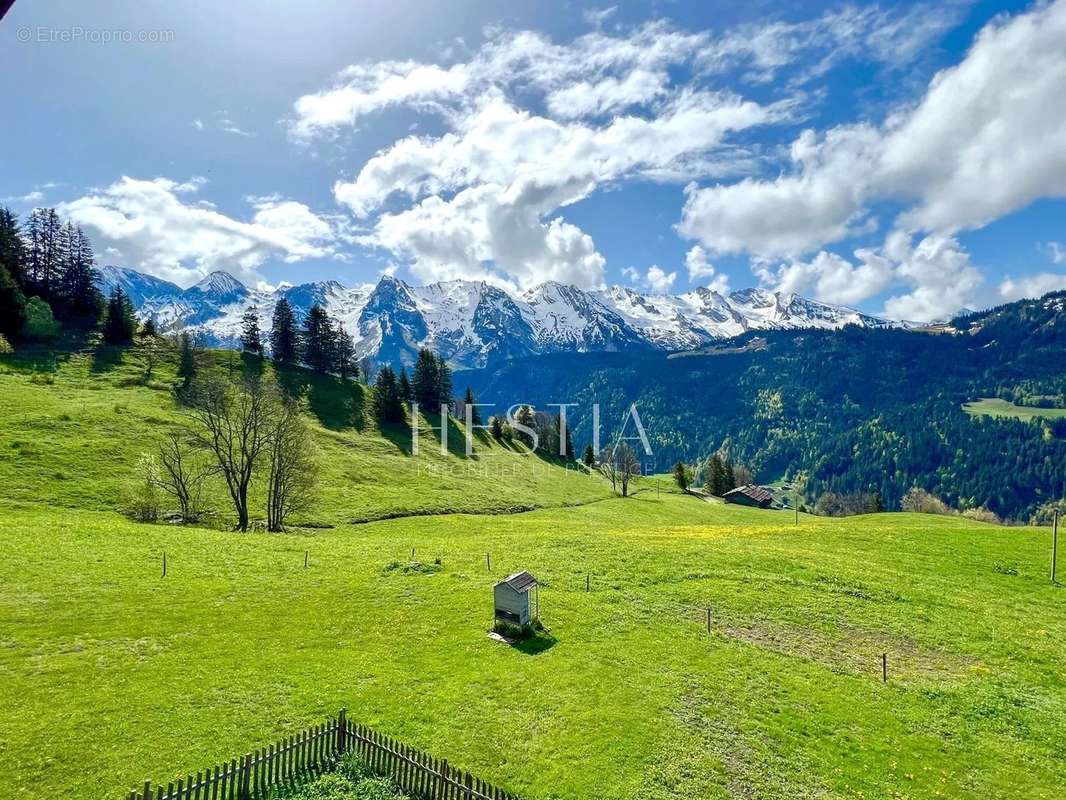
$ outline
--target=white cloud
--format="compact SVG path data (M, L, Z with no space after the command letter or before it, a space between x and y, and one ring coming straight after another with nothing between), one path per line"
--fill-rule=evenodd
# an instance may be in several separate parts
M689 280L694 283L699 283L720 294L726 294L729 290L728 276L717 274L714 266L709 262L706 251L699 245L695 245L686 253L685 262Z
M611 6L599 9L586 9L583 13L584 20L589 24L599 27L617 12L617 6Z
M35 204L37 204L44 200L45 195L42 191L35 189L23 195L4 197L0 198L0 203Z
M274 197L253 199L254 213L250 222L240 221L184 199L183 195L194 195L205 182L202 177L179 183L165 178L144 181L124 176L114 184L58 206L59 212L89 230L99 246L130 266L182 284L191 283L214 269L226 269L253 284L259 279L255 269L271 257L293 262L332 254L335 235L331 225L303 204Z
M999 296L1005 301L1009 302L1024 298L1038 298L1050 292L1066 289L1066 273L1049 273L1045 272L1018 278L1007 278L998 285Z
M369 160L353 181L335 183L334 196L360 218L376 212L397 191L420 203L408 211L378 216L373 233L363 240L413 259L416 274L438 274L444 269L471 277L493 272L525 286L553 278L591 287L602 284L604 260L587 235L555 215L557 210L585 198L598 187L633 176L669 169L683 169L686 157L714 150L729 132L769 121L782 112L728 95L685 92L654 118L620 117L601 127L578 122L562 123L516 108L500 96L490 97L452 132L435 139L407 137Z
M1060 242L1054 241L1050 241L1045 245L1048 257L1053 263L1057 264L1066 263L1066 245Z
M912 203L901 215L900 223L909 229L947 232L980 227L1041 197L1066 196L1066 105L1060 101L1066 80L1066 2L1060 1L1028 13L987 25L961 64L937 74L919 105L894 115L881 128L859 125L836 127L820 137L807 130L793 144L790 158L797 169L772 181L748 179L732 184L690 190L679 229L717 252L750 252L760 256L796 255L849 235L871 201L884 197Z
M924 237L915 246L907 233L897 230L889 234L882 246L874 249L861 248L854 252L854 262L823 249L808 261L794 259L773 267L765 263L755 265L760 280L780 291L811 295L820 301L851 306L861 303L890 289L899 292L885 300L884 315L890 318L926 322L947 318L973 302L983 281L980 271L970 263L969 255L955 239L949 236L934 234Z
M666 273L663 269L656 265L652 265L648 270L645 279L648 286L654 291L661 294L669 292L673 285L677 276L676 272Z

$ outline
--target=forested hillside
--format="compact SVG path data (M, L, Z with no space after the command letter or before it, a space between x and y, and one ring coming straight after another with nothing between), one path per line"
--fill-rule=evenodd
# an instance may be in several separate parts
M579 451L592 437L592 403L601 404L601 442L616 434L629 403L635 403L652 444L655 466L663 469L677 459L696 462L723 446L765 481L806 472L809 499L825 491L878 491L887 508L898 508L901 497L912 485L926 488L958 507L986 506L1004 517L1024 519L1045 500L1061 496L1066 482L1066 423L1049 419L1019 420L969 416L961 404L988 395L1052 406L1062 402L1066 348L1066 293L1057 293L961 318L943 332L847 328L841 331L772 332L752 334L692 353L559 355L512 362L497 369L462 373L456 383L470 382L482 402L547 404L576 403L569 413ZM635 434L631 421L625 435Z

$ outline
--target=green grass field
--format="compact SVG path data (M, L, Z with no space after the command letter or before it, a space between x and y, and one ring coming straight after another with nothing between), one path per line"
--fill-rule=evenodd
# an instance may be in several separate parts
M484 477L467 473L468 459L426 451L419 459L458 473L435 479L403 453L403 441L321 412L318 433L330 484L307 519L332 526L276 535L130 522L114 511L138 451L181 416L164 389L140 386L135 356L98 372L88 357L74 357L53 373L11 360L0 377L0 531L0 797L116 798L148 777L160 782L244 752L347 707L350 716L532 799L1059 797L1066 778L1066 593L1048 583L1049 530L992 526L956 518L901 514L826 519L713 504L668 490L612 499L600 480L485 446L478 463L512 458L523 466ZM525 567L542 579L541 613L555 643L535 653L489 640L493 580ZM531 513L416 516L353 525L350 520L406 511L504 509L543 504ZM436 574L407 569L413 548L418 562L442 561ZM881 681L881 653L889 653L889 683ZM165 550L169 575L159 576Z
M1051 419L1066 418L1066 409L1050 408L1042 408L1031 406L1021 406L1000 398L983 398L963 405L963 410L972 415L986 415L996 417L1014 418L1027 421L1037 418L1047 418Z

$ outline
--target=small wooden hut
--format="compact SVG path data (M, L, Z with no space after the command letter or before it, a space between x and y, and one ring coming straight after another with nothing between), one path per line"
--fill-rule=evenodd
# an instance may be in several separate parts
M539 592L537 579L529 571L522 571L509 576L494 586L495 619L520 626L530 624L539 614L531 612L530 596L535 592L536 602L534 606L535 611L539 613Z

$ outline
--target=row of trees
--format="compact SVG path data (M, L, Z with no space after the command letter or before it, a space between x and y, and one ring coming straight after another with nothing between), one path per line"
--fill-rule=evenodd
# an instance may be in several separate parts
M386 424L400 423L407 419L407 406L417 403L422 410L428 413L436 413L443 407L449 412L455 410L459 416L465 419L465 410L453 409L452 393L453 386L451 369L442 357L427 349L420 349L413 370L413 379L409 378L405 369L401 368L399 375L389 366L381 367L374 383L376 416L379 421ZM463 403L475 404L472 391L468 387ZM475 406L472 420L475 425L482 424Z
M308 506L316 485L318 460L311 435L296 401L284 396L273 382L254 376L235 381L214 374L196 379L182 397L189 407L193 426L168 433L157 452L143 455L141 489L131 504L131 513L141 520L153 520L159 516L159 493L173 498L182 521L196 521L203 511L203 490L211 478L221 479L234 511L237 531L247 531L251 525L251 489L258 484L265 486L265 511L267 531L282 531L291 514Z
M80 330L91 330L103 321L104 340L113 345L131 342L137 327L133 306L121 288L116 287L106 302L98 288L99 274L95 267L95 256L91 242L80 226L61 219L54 208L34 208L23 226L12 210L0 207L0 336L10 341L29 340L47 341L56 338L64 326Z
M54 209L34 209L24 226L9 208L0 208L0 334L9 340L51 338L59 329L57 321L77 327L92 328L98 323L103 311L92 245L83 230L69 221L64 222Z
M346 380L350 375L358 373L354 340L350 334L318 304L313 305L301 322L288 300L282 296L275 306L269 338L271 354L275 362L283 365L302 364L320 374L336 374ZM266 344L260 328L258 308L252 307L243 314L241 344L242 351L263 357Z

